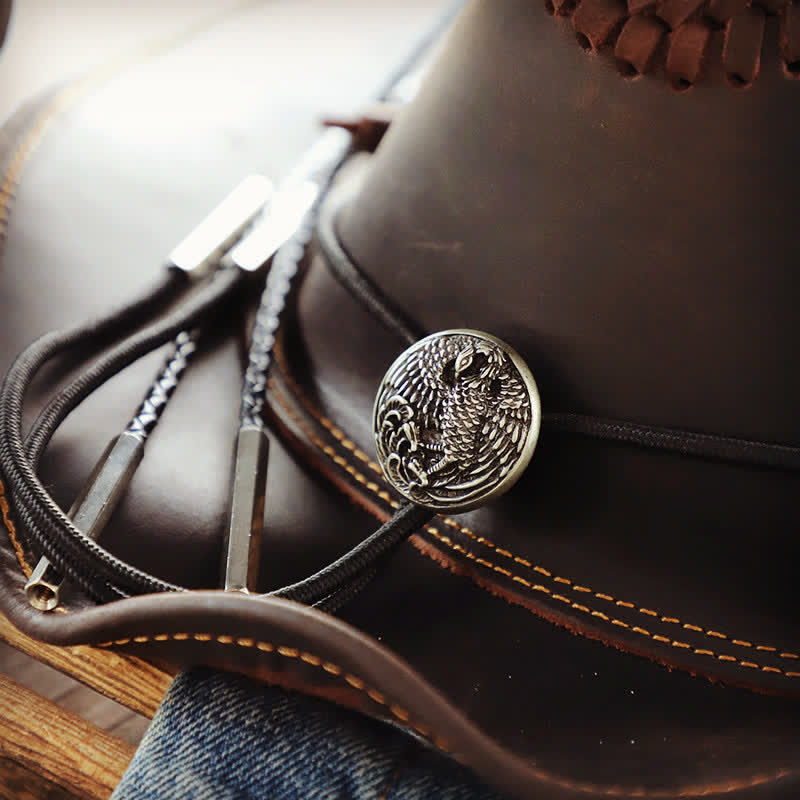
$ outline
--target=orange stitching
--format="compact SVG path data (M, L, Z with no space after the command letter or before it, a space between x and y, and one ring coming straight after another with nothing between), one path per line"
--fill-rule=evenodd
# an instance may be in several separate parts
M531 585L530 581L515 575L511 578L532 590L541 592L549 595L554 599L564 603L574 609L608 621L613 625L625 628L656 641L678 649L691 650L694 654L711 656L727 662L736 662L739 666L761 668L761 665L745 661L738 661L736 657L727 655L718 655L710 650L695 648L689 643L671 639L651 632L638 626L631 627L628 623L618 619L610 618L601 612L592 610L586 606L574 602L569 598L559 594L554 594L548 588L538 584ZM483 559L479 559L472 553L461 549L467 557L494 570L503 571L497 566ZM442 541L447 539L431 526L427 526L426 530L436 538ZM790 677L794 677L793 673L785 672L777 668L771 668L763 671L773 672Z
M94 646L101 648L154 641L162 642L171 639L179 641L190 639L200 642L216 642L220 644L251 648L256 647L261 651L274 653L283 657L302 661L343 679L355 689L366 694L374 702L385 707L395 718L412 727L423 736L429 737L429 730L424 726L410 723L410 715L403 707L388 702L383 694L376 689L367 686L362 679L329 662L324 662L319 656L294 648L256 640L225 635L213 635L209 633L173 633L175 634L142 635L110 642L100 643ZM438 739L440 749L448 749Z
M593 794L618 795L633 798L660 798L664 800L670 797L694 797L711 794L728 793L779 780L792 775L792 770L780 769L770 775L761 774L729 784L677 787L673 790L661 790L649 791L642 788L600 785L570 781L531 765L529 769L536 779L564 788ZM425 725L410 722L410 714L402 707L388 702L383 694L374 688L367 688L364 681L313 654L293 648L275 645L271 643L258 641L256 645L258 649L276 653L288 658L299 659L315 666L322 664L322 668L344 678L350 685L367 695L372 701L388 710L394 717L412 728L440 749L448 751L447 744L440 737L433 735ZM153 636L141 636L94 645L102 648L127 644L131 642L164 641L170 638L181 640L192 638L198 641L214 641L212 634L181 634L160 634ZM237 646L253 647L253 640L224 636L216 636L216 641Z
M622 620L611 620L600 612L596 612L586 606L575 603L569 598L552 592L544 586L538 585L530 586L528 581L512 573L454 543L429 524L425 530L435 538L452 549L464 554L464 556L489 569L511 577L513 581L521 583L530 589L548 594L554 599L568 605L574 609L609 621L613 624L627 628L654 641L680 649L692 649L695 654L705 654L716 655L711 651L703 651L694 648L690 644L652 633L638 626L632 628ZM300 427L313 443L321 446L321 441L283 401L272 381L271 387L281 406ZM642 607L639 611L655 618L660 618L659 613ZM737 662L735 656L716 656L720 660ZM750 662L738 662L742 666L748 666ZM718 637L727 639L726 635L717 633ZM789 674L779 670L779 674L790 676Z
M26 578L31 578L32 570L26 559L23 549L17 537L15 525L10 515L11 511L9 504L6 498L6 490L3 482L0 478L0 510L4 525L7 531L19 564Z

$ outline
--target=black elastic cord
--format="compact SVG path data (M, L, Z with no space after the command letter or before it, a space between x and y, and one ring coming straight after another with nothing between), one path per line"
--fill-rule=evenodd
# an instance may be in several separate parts
M313 603L313 607L328 614L335 614L352 600L377 577L378 565L366 569L353 580L334 591L324 598ZM386 560L385 556L379 563L383 564Z
M279 597L307 604L314 604L340 591L349 583L374 566L377 561L390 552L417 530L429 522L435 515L432 511L407 501L400 506L391 519L385 523L380 528L341 557L313 575L296 583L270 593L270 596Z
M629 444L644 448L656 449L688 456L751 465L764 468L791 471L800 471L800 448L788 445L686 431L576 414L562 413L543 414L543 421L550 430Z
M550 412L542 414L543 432L554 431L666 451L688 456L790 471L800 471L800 447L668 428L571 413ZM335 225L336 216L342 204L341 199L335 199L322 209L317 237L322 256L331 273L358 303L408 347L427 334L416 330L406 320L404 316L362 270L355 264L340 240Z
M329 270L346 290L387 329L409 346L423 337L424 333L406 318L374 283L355 263L346 250L339 237L336 228L336 220L339 210L345 205L348 198L342 194L333 193L321 209L317 229L317 242Z

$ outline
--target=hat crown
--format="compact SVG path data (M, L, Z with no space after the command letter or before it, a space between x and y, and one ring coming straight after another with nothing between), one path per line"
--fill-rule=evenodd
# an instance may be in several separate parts
M479 0L467 8L417 100L398 119L380 147L355 198L340 215L338 227L345 246L370 277L426 331L465 326L489 330L513 343L534 368L546 407L769 441L800 442L800 380L792 366L800 325L796 311L800 295L794 273L800 263L800 240L796 234L796 197L800 173L795 121L800 111L800 82L786 78L777 48L764 52L760 79L747 90L733 91L721 63L709 66L705 80L686 93L676 92L657 75L623 80L613 60L576 48L572 26L529 0Z

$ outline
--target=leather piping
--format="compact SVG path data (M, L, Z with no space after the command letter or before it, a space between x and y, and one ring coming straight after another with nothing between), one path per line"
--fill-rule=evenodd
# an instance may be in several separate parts
M565 596L538 582L532 582L474 553L453 541L432 524L425 531L447 548L485 568L500 574L532 593L536 592L548 595L573 610L621 630L626 630L660 644L699 656L709 657L744 671L758 671L791 679L800 677L800 672L733 656L654 632L647 628L618 619ZM488 547L537 573L544 576L565 587L564 591L591 593L607 602L612 601L618 606L630 609L651 619L647 624L660 623L679 625L684 629L715 640L715 645L724 640L735 646L751 648L775 658L799 660L797 653L779 651L777 647L754 643L663 615L653 610L615 599L612 595L596 592L588 587L577 585L570 579L552 575L549 571L498 547L492 542L450 519L443 519L444 523L464 533L475 541ZM395 508L397 504L375 481L368 480L343 455L324 443L290 406L273 380L270 385L274 398L302 431L312 445L357 481L363 487ZM295 393L295 400L339 442L379 474L379 468L333 423L318 410L290 374L280 339L276 345L276 367L288 388ZM542 612L541 607L531 608L525 605L529 610L590 638L598 638L623 650L630 650L651 657L650 653L613 637L610 641L573 624L557 612L553 615ZM509 599L498 584L481 579L462 568L454 570L470 577L477 584L490 593ZM417 549L443 566L454 568L453 562L446 558L444 563L427 549L419 538L415 536ZM746 682L745 687L763 690L760 686ZM671 661L661 661L667 665L684 667ZM368 507L371 513L381 520L386 514L376 514ZM381 485L386 486L381 476Z

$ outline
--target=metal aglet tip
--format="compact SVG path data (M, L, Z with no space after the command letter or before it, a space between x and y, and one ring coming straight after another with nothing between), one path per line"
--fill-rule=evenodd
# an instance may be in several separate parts
M68 515L75 525L89 538L96 539L108 521L112 513L128 486L142 458L144 451L144 438L126 431L111 442L96 466L87 484L73 505ZM47 558L42 557L25 587L26 597L30 605L39 610L50 611L58 605L63 578Z
M230 518L225 544L224 590L244 593L255 592L261 540L263 530L269 442L263 429L253 426L240 428L237 439Z
M63 580L46 557L41 557L24 588L27 600L32 607L41 611L50 611L57 607L59 603L60 587Z

